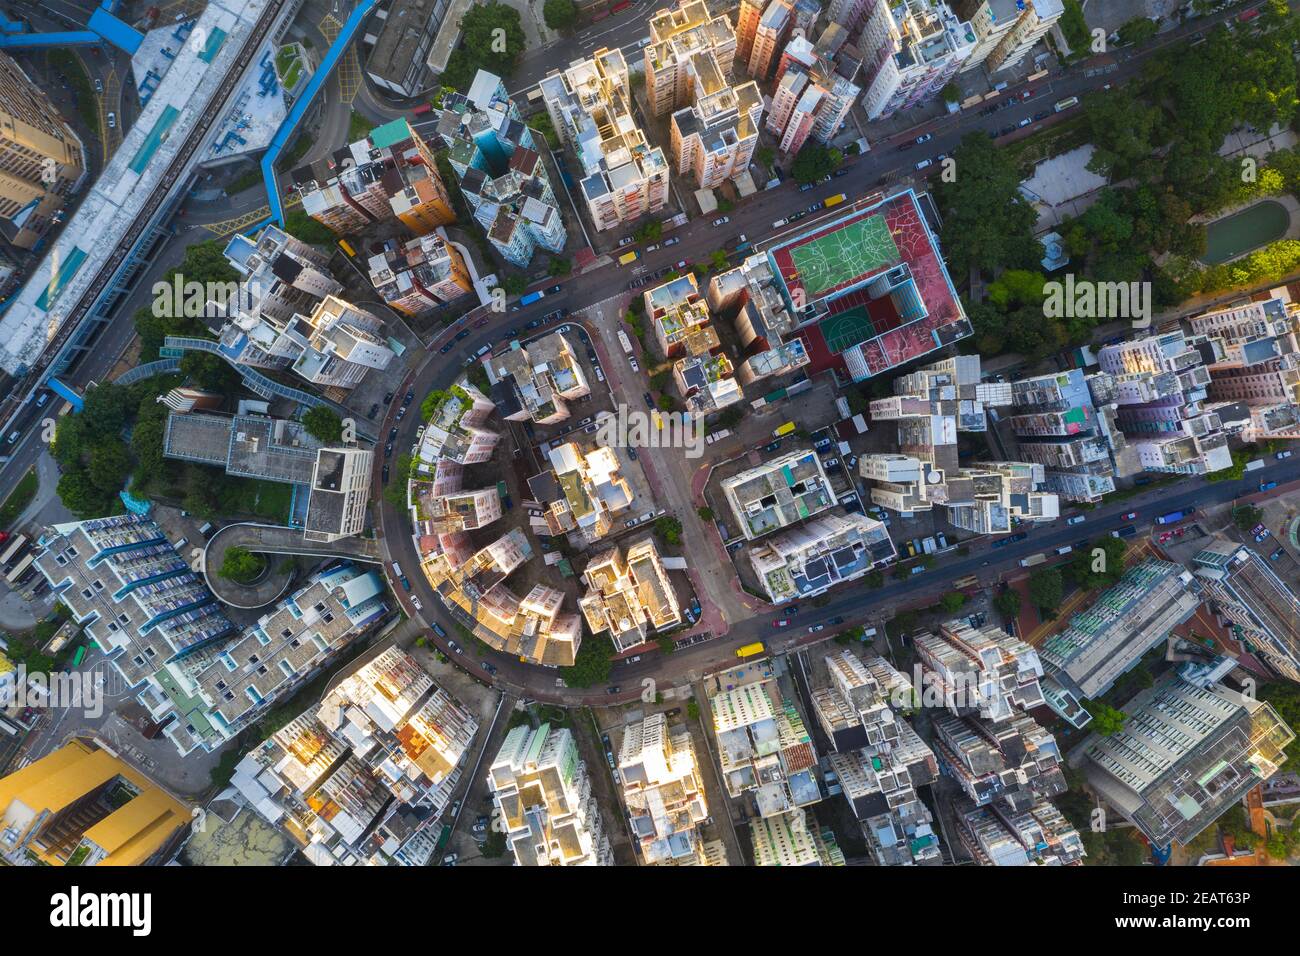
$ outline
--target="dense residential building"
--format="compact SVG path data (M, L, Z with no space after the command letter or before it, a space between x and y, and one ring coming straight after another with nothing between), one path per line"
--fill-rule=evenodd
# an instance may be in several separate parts
M920 797L917 789L935 782L939 768L933 752L899 714L915 707L914 690L907 678L879 656L861 659L847 649L824 657L828 681L812 689L812 704L817 718L834 751L826 757L838 788L850 805L878 865L921 865L941 862L940 844L932 813Z
M751 821L749 827L756 866L845 866L845 860L830 828L818 828L815 820L810 822L804 810L796 809L785 814Z
M613 858L586 767L570 730L543 723L537 730L521 724L509 732L488 772L489 788L517 866L613 866Z
M1250 423L1241 437L1248 442L1277 438L1288 439L1300 438L1300 314L1300 309L1279 296L1267 300L1226 307L1188 319L1193 333L1213 339L1220 347L1212 352L1203 346L1202 354L1210 353L1207 363L1210 376L1209 395L1213 401L1223 403L1244 403L1250 409Z
M463 377L448 390L438 397L417 449L415 469L422 476L432 476L439 459L446 459L461 465L471 465L490 460L500 436L499 432L487 426L495 408L494 404Z
M771 348L798 337L811 359L808 375L829 369L855 381L861 381L917 359L971 335L971 329L914 192L907 190L801 231L790 231L762 254L749 257L736 268L711 277L706 300L715 314L734 323L747 351Z
M188 557L180 555L155 521L134 514L53 525L40 538L35 565L89 639L96 644L125 683L160 719L173 715L162 733L174 740L183 729L184 708L191 702L168 669L189 670L207 648L220 648L237 631L200 576L191 571ZM169 693L177 698L167 709Z
M364 531L373 461L373 450L339 445L331 448L313 437L301 423L262 415L245 414L229 415L199 412L171 412L166 420L162 450L165 457L221 468L227 475L294 485L307 503L301 525L308 540L329 542Z
M1232 420L1238 417L1232 406L1207 404L1210 374L1198 342L1189 341L1180 330L1104 346L1097 355L1102 374L1091 376L1089 382L1095 400L1118 405L1116 420L1136 454L1141 470L1196 475L1228 468L1232 463L1227 441Z
M562 612L564 592L540 583L533 586L522 598L504 583L509 576L533 557L533 547L521 528L513 528L477 552L469 548L463 533L434 541L421 539L422 567L453 618L494 649L537 664L572 666L581 643L582 631L580 615Z
M242 632L237 631L206 587L153 521L135 514L54 525L41 538L42 551L35 563L76 621L80 622L167 737L184 756L198 747L211 751L221 747L278 699L307 680L347 644L385 616L384 587L377 575L346 564L313 574L304 585Z
M393 0L375 13L376 24L364 37L363 41L370 49L364 68L368 77L380 87L400 97L414 97L429 86L428 78L429 60L439 33L449 27L458 31L451 17L454 0Z
M331 294L316 301L310 312L299 311L283 319L267 308L246 306L231 314L222 328L220 342L223 356L236 364L271 370L290 370L309 382L326 388L353 389L371 369L384 370L395 356L383 334L384 324L379 318Z
M341 235L358 232L375 223L397 218L417 235L424 235L456 221L446 186L441 180L432 148L405 120L400 118L373 129L366 137L350 144L339 172L325 185L310 180L299 186L304 212Z
M782 375L792 373L809 364L811 360L801 339L796 338L786 343L754 353L740 362L736 369L736 377L741 386L747 386L762 378L774 375Z
M818 777L818 759L810 735L795 704L783 690L769 660L748 664L709 677L706 687L723 784L729 796L746 800L747 808L761 817L775 817L822 800Z
M258 322L265 320L269 325L282 327L290 323L296 314L308 314L327 296L337 295L344 287L329 274L329 256L272 225L266 225L254 240L241 234L232 237L223 251L226 260L238 275L239 285L225 296L223 301L208 301L204 310L212 317L225 317L231 322L250 326L249 336L261 330ZM262 348L270 350L274 341L268 338Z
M1073 726L1083 728L1092 718L1083 705L1084 699L1098 699L1123 674L1137 664L1144 654L1195 613L1201 602L1200 590L1191 573L1178 564L1149 558L1127 569L1118 583L1101 594L1090 608L1073 616L1063 629L1043 639L1038 648L1047 676L1043 689L1046 703Z
M443 235L431 233L414 238L403 244L391 239L385 244L383 250L372 255L367 262L371 284L389 307L409 316L427 315L440 306L455 301L473 291L473 279L461 251Z
M733 85L729 79L736 47L736 36L726 15L711 16L703 0L689 0L675 9L658 11L649 20L650 41L644 49L646 88L652 115L670 115L670 149L672 165L678 176L691 176L697 189L712 189L747 172L757 144L763 100L754 81Z
M568 403L590 394L590 387L577 356L565 335L558 331L530 341L526 347L516 341L505 351L486 360L491 397L501 418L511 421L529 421L544 425L554 424L569 418Z
M757 81L766 81L770 76L779 55L789 36L794 23L793 0L768 0L755 25L744 70Z
M192 822L191 809L119 757L87 741L75 737L52 752L0 778L0 858L10 865L77 866L138 866L163 864L179 848L178 838Z
M0 235L18 248L35 249L51 226L61 218L60 213L70 193L80 186L86 173L86 156L81 142L71 127L60 115L44 91L34 83L10 56L0 52Z
M450 802L479 723L474 716L432 680L431 675L403 650L390 646L333 686L318 706L299 715L246 755L237 766L231 783L255 812L293 837L308 860L317 865L429 865L436 845L437 819Z
M473 489L463 489L463 465L443 457L437 461L433 480L416 482L412 490L415 531L419 536L440 536L484 528L502 516L501 497L496 487Z
M673 381L685 404L687 412L697 415L705 415L741 401L745 395L735 374L735 369L730 358L723 352L707 352L702 354L691 354L677 360L672 367ZM687 340L689 345L700 337L692 337Z
M1041 40L1064 13L1062 0L958 0L955 6L960 17L968 23L976 38L975 45L961 68L964 72L985 64L990 73L1015 67L1036 43Z
M1083 745L1083 772L1092 790L1135 825L1155 848L1165 849L1175 842L1186 845L1245 794L1274 775L1286 758L1285 749L1296 736L1270 704L1196 674L1196 669L1187 664L1182 671L1168 673L1125 705L1125 727L1107 736L1092 735Z
M817 516L797 526L764 539L749 548L749 558L755 574L770 601L779 604L801 597L814 597L840 584L859 579L875 568L896 558L896 551L886 528L881 522L858 513L830 514Z
M1291 586L1279 577L1268 560L1254 550L1215 535L1209 542L1201 545L1191 560L1191 566L1218 615L1229 622L1229 629L1237 639L1249 642L1253 655L1283 678L1300 683L1300 602Z
M607 630L617 654L649 641L651 632L669 629L681 623L684 618L653 538L646 538L627 547L626 554L618 546L590 560L582 576L589 592L578 603L591 631L596 634Z
M641 858L646 864L689 865L725 865L725 856L720 847L707 847L697 827L710 815L689 730L683 725L671 731L663 714L655 713L626 726L617 760L624 802L627 808L631 833Z
M579 546L593 544L611 532L615 525L615 517L631 506L634 495L631 487L621 472L622 466L614 449L610 447L595 447L585 452L575 443L567 442L549 450L550 469L528 481L533 496L545 509L544 518L552 536L569 535Z
M944 0L874 0L869 5L859 42L863 58L863 105L869 120L886 118L900 111L923 103L937 95L967 61L978 40L970 23L962 21Z
M737 37L726 15L711 16L703 0L688 0L676 8L656 11L649 20L649 41L644 54L647 98L653 115L661 117L692 102L696 57L710 58L715 62L717 72L724 77L730 75L737 48Z
M922 671L921 701L948 711L933 719L934 746L941 771L958 785L966 800L955 805L959 823L958 837L977 861L986 865L1033 863L1058 865L1078 862L1085 853L1080 836L1048 801L1066 790L1060 749L1054 737L1025 712L1044 703L1044 692L1039 682L1045 672L1034 649L996 627L975 628L962 620L943 624L937 632L913 636ZM1019 845L1018 857L1009 841Z
M820 40L816 46L803 36L795 36L786 46L780 59L766 125L768 131L780 138L780 151L787 156L794 156L809 139L826 144L848 119L850 111L860 92L860 87L852 82L857 63L844 57L844 62L853 66L846 68L839 66Z
M775 456L765 462L724 479L719 486L739 530L748 541L816 515L834 506L836 498L819 456L813 449L796 450ZM791 546L797 548L798 542L792 541Z
M894 381L895 396L871 401L870 416L875 421L897 421L899 452L864 455L859 460L859 473L872 480L871 501L904 515L943 506L950 524L979 534L1009 533L1016 522L1055 520L1059 515L1059 498L1043 489L1046 471L1042 465L1023 462L974 461L964 467L958 460L959 432L985 432L988 427L988 407L1011 403L1011 387L1003 383L981 381L979 355L957 356L919 369Z
M560 208L534 137L498 77L480 69L467 93L449 92L444 95L435 133L448 150L447 161L458 179L461 192L490 241L502 256L519 267L526 267L538 248L557 253L565 248L567 235Z
M1114 489L1117 458L1123 454L1127 441L1115 420L1116 404L1096 407L1082 369L1070 370L1014 381L1012 385L1012 408L1008 420L1018 439L1018 455L1024 460L1044 467L1043 489L1069 501L1095 503Z
M177 721L164 729L184 754L198 746L209 752L219 749L258 719L275 703L303 685L353 641L385 619L389 613L384 582L377 573L346 562L312 573L303 584L234 639L168 665L173 681L162 688L176 697L151 694L148 687L142 697L157 720L184 704Z
M720 345L716 330L710 328L710 311L707 303L700 293L694 272L686 274L642 293L645 315L661 354L670 359L683 354L699 355L708 353Z
M628 67L621 50L600 49L587 59L573 62L567 70L554 72L539 83L553 127L577 157L582 173L577 186L598 232L633 222L644 215L659 213L666 207L669 197L668 164L661 147L651 147L633 116Z

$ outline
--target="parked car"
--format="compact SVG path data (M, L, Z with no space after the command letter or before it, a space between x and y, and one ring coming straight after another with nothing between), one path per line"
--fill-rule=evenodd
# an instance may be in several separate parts
M926 133L917 137L914 141L915 145L920 145L930 141L933 137L933 133Z
M1029 125L1034 121L1029 117L1025 117L1020 120L1017 124L1017 128L1021 128L1025 127Z
M919 171L929 167L929 166L933 165L933 161L929 157L916 163L914 167L915 170Z
M1280 559L1280 558L1284 553L1284 549L1280 547L1270 554L1270 559L1275 561Z
M495 675L498 669L496 666L487 661L482 661L481 664L482 669L491 675Z
M545 290L546 295L554 295L560 293L562 289L562 284L555 284Z
M790 623L788 619L777 619L772 622L772 628L783 628L788 627Z
M621 692L621 685L612 685L607 688L607 694L611 695L615 695Z
M826 624L816 624L808 627L808 633L816 633L820 632L825 629Z
M811 190L815 187L815 183L804 183L799 186L799 191L803 192Z
M730 221L729 216L722 216L712 221L712 227L718 227L729 223Z
M835 178L838 178L848 174L850 170L841 168L834 171L831 175Z
M1133 520L1137 518L1137 512L1129 512L1123 516L1123 520Z
M1275 456L1277 460L1283 460L1288 458L1292 456L1293 452L1289 450L1278 452Z
M618 248L623 248L630 245L634 242L634 237L625 237L620 239L618 243Z
M678 244L680 241L680 237L672 237L663 241L662 245L666 247Z

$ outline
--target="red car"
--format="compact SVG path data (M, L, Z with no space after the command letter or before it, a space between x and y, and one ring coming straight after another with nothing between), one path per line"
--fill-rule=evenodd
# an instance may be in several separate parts
M789 623L788 619L779 619L772 622L772 626L775 628L782 628L787 627Z

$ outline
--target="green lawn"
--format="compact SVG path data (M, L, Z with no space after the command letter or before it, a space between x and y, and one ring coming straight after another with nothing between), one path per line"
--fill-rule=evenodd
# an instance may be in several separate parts
M34 466L21 480L0 508L0 527L7 530L14 523L35 497L39 486L39 482Z

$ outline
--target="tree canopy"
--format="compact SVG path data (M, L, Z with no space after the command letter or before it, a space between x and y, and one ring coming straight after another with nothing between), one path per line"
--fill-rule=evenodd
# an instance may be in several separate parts
M843 154L835 148L830 148L809 139L796 156L791 168L791 176L799 183L813 183L833 173L840 165L843 159Z

